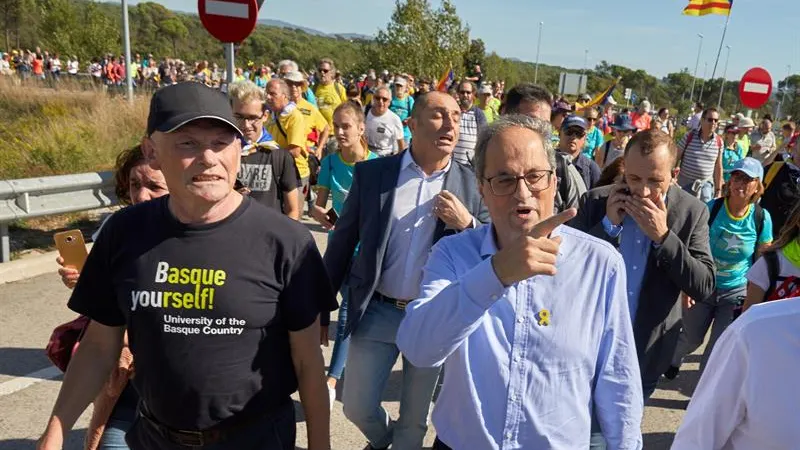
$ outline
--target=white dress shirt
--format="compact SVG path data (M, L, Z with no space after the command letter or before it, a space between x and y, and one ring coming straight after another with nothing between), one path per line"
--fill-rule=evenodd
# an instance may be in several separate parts
M451 160L444 169L427 176L414 160L410 150L403 154L392 211L390 235L383 263L381 278L376 291L388 297L403 300L412 300L418 297L420 284L422 279L422 270L431 248L437 218L433 211L435 197L442 191L446 174L451 169Z
M723 334L716 344L673 443L672 450L786 450L800 448L800 337L800 298L796 298L755 305L734 322Z

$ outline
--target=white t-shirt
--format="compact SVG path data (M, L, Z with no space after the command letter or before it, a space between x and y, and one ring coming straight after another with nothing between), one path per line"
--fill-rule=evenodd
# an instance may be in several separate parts
M800 370L800 301L796 299L786 299L754 306L729 326L716 343L672 445L672 450L780 450L797 449L800 442L800 428L798 424L798 407L800 400L797 375Z
M366 123L366 135L369 149L380 156L387 156L393 154L397 146L397 141L404 138L402 122L398 115L390 110L380 116L374 116L371 109L367 114Z
M700 124L702 113L697 113L692 116L691 117L688 124L688 129L691 130L695 130L700 128Z
M763 257L758 259L754 265L749 270L746 275L747 280L760 288L766 292L770 286L769 285L769 279L766 260ZM777 250L778 258L780 265L779 277L788 277L792 276L796 277L800 277L800 268L792 264L783 254L781 250ZM773 286L771 287L775 288L778 286Z

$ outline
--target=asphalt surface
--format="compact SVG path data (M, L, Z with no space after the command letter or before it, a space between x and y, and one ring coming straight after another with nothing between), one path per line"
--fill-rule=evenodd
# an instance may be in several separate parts
M59 389L61 377L48 361L43 350L54 327L76 316L65 307L69 292L61 283L56 273L54 264L54 273L0 286L0 384L0 450L21 450L34 448L36 440L44 428ZM646 449L660 450L668 448L681 421L691 393L697 381L699 356L691 354L679 378L670 382L663 381L646 407L642 429ZM336 401L331 418L332 446L334 450L361 450L366 443L362 435L343 415L341 402ZM401 374L399 361L395 368L384 396L385 406L393 417L398 415ZM90 416L88 411L81 418L65 445L65 449L78 450L82 448L83 435ZM303 421L301 406L296 402L298 422L297 448L306 449L305 425ZM326 245L326 234L318 227L308 224L323 253ZM431 425L425 441L425 446L431 446L436 432ZM332 345L323 349L327 363L332 349Z

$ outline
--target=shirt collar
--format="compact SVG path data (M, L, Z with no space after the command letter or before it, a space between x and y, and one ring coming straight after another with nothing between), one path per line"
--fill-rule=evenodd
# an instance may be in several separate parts
M413 157L411 148L409 146L409 149L403 153L403 156L401 162L401 171L406 169L410 167L417 169L420 173L424 173L421 168L416 162ZM430 176L436 176L440 174L449 172L450 168L452 164L452 156L448 161L447 165L442 169L431 174Z

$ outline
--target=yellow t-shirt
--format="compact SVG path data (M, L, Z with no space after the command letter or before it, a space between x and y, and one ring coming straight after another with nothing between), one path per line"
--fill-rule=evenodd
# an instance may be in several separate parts
M333 123L332 119L334 110L347 99L344 87L340 84L335 82L327 85L318 84L315 88L314 92L319 110L327 122L329 126L333 127Z
M306 136L308 137L313 131L317 131L317 135L321 135L323 130L329 125L318 109L305 99L301 98L298 102L296 102L297 107L303 115L306 126ZM317 147L317 142L307 138L307 147Z
M295 157L294 159L300 178L305 178L310 176L310 171L307 158L308 154L306 150L307 133L304 117L300 110L295 105L291 105L279 115L278 119L280 126L275 122L275 115L271 113L266 124L266 128L280 147L288 150L289 146L299 146L302 150L301 157Z

